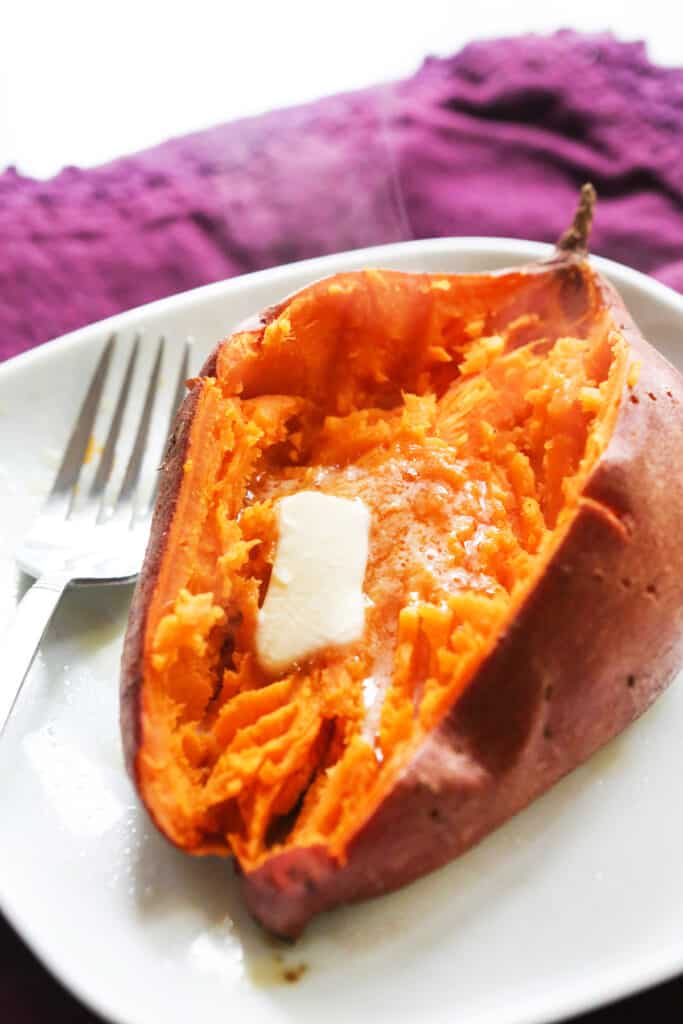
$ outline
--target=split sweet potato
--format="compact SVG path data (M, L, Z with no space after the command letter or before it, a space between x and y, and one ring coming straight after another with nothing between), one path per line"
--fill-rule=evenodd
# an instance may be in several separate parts
M402 885L460 854L574 768L644 711L671 679L683 655L683 557L676 533L683 500L683 380L641 336L618 296L585 257L593 194L586 187L575 222L549 261L504 272L470 275L411 274L376 270L341 274L311 285L218 345L199 377L191 382L166 458L148 553L131 609L122 673L122 729L129 770L153 821L174 844L192 854L235 855L250 910L268 929L295 937L313 914L343 902L372 897ZM325 649L273 677L259 664L253 639L277 544L276 501L304 489L364 500L373 517L364 587L368 603L362 640L342 648Z

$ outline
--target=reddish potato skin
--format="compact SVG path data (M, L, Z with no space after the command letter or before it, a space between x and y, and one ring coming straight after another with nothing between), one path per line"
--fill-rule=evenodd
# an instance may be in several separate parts
M183 477L183 470L199 393L191 389L178 410L160 470L159 486L147 550L132 600L122 654L120 684L120 726L126 769L138 788L137 756L141 743L141 694L143 674L144 642L148 613L172 522ZM215 369L215 352L206 362L201 372L201 376L213 376Z
M683 501L683 379L641 336L617 293L604 281L598 283L615 320L642 363L636 386L623 396L611 440L583 490L583 505L543 575L450 714L422 745L373 816L361 828L349 846L345 865L336 864L322 847L287 851L243 878L244 897L253 915L278 935L296 937L312 915L341 903L364 899L396 889L455 858L531 802L641 715L672 679L683 658L683 550L679 542L679 516Z
M642 364L636 385L624 392L610 442L585 485L580 510L541 577L451 712L415 753L384 800L351 840L343 865L333 860L322 846L287 850L241 878L245 899L253 915L274 933L295 939L312 915L339 904L374 897L406 884L456 857L515 814L636 719L670 682L683 657L683 551L678 543L678 511L683 505L683 379L642 337L615 291L598 277L596 283L615 321ZM147 616L179 490L197 397L191 391L181 408L164 465L150 543L132 605L122 664L121 725L128 770L136 783L141 730L140 706L144 639ZM569 294L577 280L577 257L570 253L553 262L528 267L529 274L566 270ZM215 373L215 355L202 370L202 376ZM580 304L580 286L572 297Z
M198 397L198 391L190 391L180 407L161 467L159 489L144 562L132 600L122 655L120 689L120 727L127 771L138 786L137 754L141 744L141 698L145 634L147 622L147 616L165 549L183 476L183 471L192 423Z

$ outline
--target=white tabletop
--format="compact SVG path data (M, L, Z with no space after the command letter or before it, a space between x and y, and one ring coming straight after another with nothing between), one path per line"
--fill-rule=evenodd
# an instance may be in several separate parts
M590 31L610 29L625 40L646 39L652 59L668 64L683 64L683 7L674 0L493 0L243 0L186 0L181 4L148 0L120 0L107 4L84 0L0 0L0 169L12 163L25 173L47 178L65 164L94 165L176 135L219 122L410 74L427 54L447 55L471 39L569 27Z

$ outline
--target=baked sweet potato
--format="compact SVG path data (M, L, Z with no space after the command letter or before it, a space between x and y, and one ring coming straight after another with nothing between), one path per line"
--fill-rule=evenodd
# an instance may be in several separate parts
M219 344L184 400L167 454L147 557L131 609L122 672L122 729L129 770L153 821L172 842L189 853L235 855L251 912L270 930L294 938L313 914L343 902L376 896L409 882L461 853L552 785L640 715L671 680L683 653L683 555L677 538L683 498L683 380L641 336L617 294L586 259L593 196L587 186L573 226L549 261L505 272L471 275L412 274L374 270L343 274L312 284ZM279 498L306 490L363 499L371 515L364 632L358 642L322 650L274 675L256 657L255 633L278 542L276 509Z

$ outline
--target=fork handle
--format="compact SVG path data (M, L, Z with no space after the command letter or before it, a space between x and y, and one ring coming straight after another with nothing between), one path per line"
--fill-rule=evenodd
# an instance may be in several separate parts
M44 575L33 584L22 598L4 636L2 651L3 670L0 679L0 737L3 732L30 668L46 628L70 580L68 576L58 575Z

